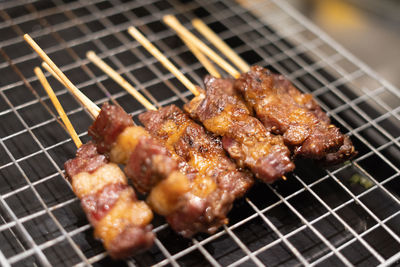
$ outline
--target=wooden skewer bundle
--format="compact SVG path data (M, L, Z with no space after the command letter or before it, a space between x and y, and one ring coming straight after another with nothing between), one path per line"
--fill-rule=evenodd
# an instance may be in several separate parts
M144 47L152 54L169 70L177 77L179 81L191 91L195 96L199 95L199 93L195 85L180 72L162 53L151 43L134 27L133 26L128 28L128 30L129 34L133 36L137 41L141 43L143 47Z
M192 43L196 45L199 50L215 62L218 62L218 65L233 77L238 78L240 74L240 72L234 68L225 60L216 53L205 44L198 38L184 27L174 16L170 15L165 15L163 20L166 24L176 31L178 35L182 36Z
M232 49L214 32L202 21L199 19L194 19L193 21L192 19L192 24L196 29L198 31L217 48L232 62L241 70L239 71L245 72L249 71L250 67L236 52Z
M208 59L209 58L215 62L223 69L235 77L241 74L238 71L198 39L194 38L189 32L172 17L165 19L171 23L170 27L176 27L182 39L199 60L203 64L210 74L216 77L222 77L218 71ZM27 33L24 38L40 56L44 61L42 66L48 71L74 95L89 112L93 118L97 118L100 112L100 108L82 93L65 75L54 63ZM152 44L134 27L130 27L128 32L137 40L152 54L192 92L196 96L201 95L196 86L187 78ZM91 50L87 54L88 59L101 69L125 89L133 96L148 110L158 110L127 81L119 74L109 66ZM42 71L38 66L33 70L49 96L67 129L73 141L78 148L82 146L82 142L73 127L50 85ZM240 68L242 70L245 66L242 61ZM286 180L285 176L281 177Z
M217 69L214 66L202 52L198 49L196 45L193 44L183 36L180 36L180 37L195 56L199 61L205 68L209 73L215 77L220 78L221 76Z
M101 58L96 55L94 51L90 51L86 53L88 60L90 60L98 67L110 76L115 81L122 87L137 99L146 109L151 110L156 110L156 108L142 95L127 81L120 75L102 60Z
M240 75L239 71L219 56L210 48L181 25L175 17L171 15L165 15L164 20L170 27L174 29L186 44L190 43L189 48L195 55L199 59L199 52L205 54L204 56L206 64L211 64L205 56L206 55L226 71L236 78ZM235 62L242 71L247 71L250 69L249 65L245 62L225 43L203 23L199 19L195 23L202 31L206 35L211 38L212 42L217 44L226 56ZM158 49L153 46L151 50L147 49L152 55L160 61L160 55L163 55L164 66L175 75L177 69ZM145 48L152 44L135 28L130 26L131 31L128 32L138 41L143 44L146 44ZM209 71L210 74L218 78L222 76L218 73L215 75ZM282 179L286 181L287 177L282 174ZM199 93L198 91L194 95L198 97ZM208 66L202 65L208 70ZM180 77L184 75L179 72ZM199 49L195 49L196 46Z

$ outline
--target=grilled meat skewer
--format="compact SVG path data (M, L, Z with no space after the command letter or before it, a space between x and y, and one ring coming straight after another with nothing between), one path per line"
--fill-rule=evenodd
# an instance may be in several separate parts
M105 156L98 153L96 147L93 143L88 143L81 146L77 151L76 158L69 160L65 163L66 174L70 181L74 192L80 200L89 221L94 228L94 233L95 237L102 240L105 247L112 258L119 259L127 257L151 247L153 243L154 237L150 223L153 217L152 211L145 202L137 200L134 190L127 184L127 180L124 174L116 164L108 162Z
M198 232L214 233L222 224L227 223L226 214L230 209L235 198L243 195L253 182L250 173L242 172L236 168L235 164L227 157L222 149L215 153L213 146L208 146L213 149L208 152L204 149L202 154L196 154L193 149L185 149L184 142L181 145L183 150L176 150L174 146L175 142L179 140L179 134L174 136L178 139L170 139L167 143L151 130L149 130L156 139L161 140L178 164L179 170L189 178L189 190L182 201L178 212L172 214L168 213L160 213L166 216L172 228L183 235L188 237ZM91 51L87 53L89 59L135 97L149 110L153 110L155 114L166 114L162 111L158 111L132 86L93 52ZM160 189L164 189L164 192L176 187L178 183L170 181L173 179L167 179L159 183L151 192L149 197L149 201L154 209L159 207L150 201L156 196L161 196ZM173 128L181 123L173 120L164 125L168 128L168 132L172 134L175 130L179 132L186 129L181 127ZM195 124L198 130L203 131L201 136L205 138L195 138L197 146L201 146L205 142L209 142L208 136L204 135L204 129L200 126ZM118 141L110 143L117 147L107 149L111 151L110 155L119 154ZM233 191L228 194L226 185L233 185ZM221 162L212 167L212 159L216 162ZM167 203L168 201L158 201L158 204ZM157 119L150 115L149 120ZM109 127L102 126L100 122L100 129ZM110 124L115 123L111 119ZM99 133L100 137L105 133ZM112 153L116 150L118 153ZM161 200L163 197L157 197Z
M303 94L281 75L273 74L269 71L257 66L251 68L221 39L199 19L192 20L192 24L200 32L239 68L243 73L241 74L227 62L191 33L172 15L165 15L164 22L174 29L182 38L191 40L193 44L233 77L238 79L235 83L235 88L244 97L246 104L255 112L255 116L260 119L268 131L283 136L285 143L291 150L294 155L314 159L326 164L332 164L339 163L352 158L357 154L349 137L340 133L339 129L331 124L327 116L309 94Z
M75 159L70 160L65 163L66 176L70 181L74 192L81 201L82 206L88 219L94 228L96 237L102 240L111 257L119 259L126 257L152 246L154 239L154 235L151 231L152 227L149 223L152 219L153 215L146 203L137 200L134 190L129 187L125 176L118 166L107 161L104 155L100 155L97 151L96 146L90 142L84 145L82 143L46 78L40 68L36 67L34 70L36 75L43 86L65 125L67 130L78 149Z
M330 123L330 119L322 110L319 105L315 102L310 94L303 94L297 89L282 75L274 74L267 69L257 66L253 66L248 72L244 73L235 81L234 88L242 94L248 105L252 108L267 130L275 134L282 135L285 143L291 150L295 156L314 159L327 164L333 164L342 162L351 158L356 155L355 151L350 139L347 135L342 134L338 128Z
M244 195L254 182L250 173L238 169L234 162L227 157L221 145L220 139L205 131L203 127L191 120L184 112L174 105L161 108L157 111L148 111L138 116L139 120L145 125L146 129L161 141L169 150L174 152L181 157L197 170L202 175L210 178L202 181L201 186L198 186L198 193L194 193L192 199L178 212L167 217L167 220L174 229L187 237L196 232L196 229L211 233L216 231L219 226L227 222L226 215L231 208L234 200ZM196 217L201 218L202 224L195 223ZM204 226L210 224L214 226L204 229ZM208 189L213 187L213 191ZM198 197L203 194L203 198Z
M281 137L273 135L266 130L260 121L252 116L251 109L248 108L241 97L233 89L234 79L218 79L208 75L205 79L205 86L206 90L186 104L184 108L190 115L194 119L202 122L206 129L218 135L222 136L222 145L232 158L236 160L237 164L242 167L248 167L258 178L267 183L271 183L282 176L286 173L294 170L294 165L290 158L290 150L285 146Z

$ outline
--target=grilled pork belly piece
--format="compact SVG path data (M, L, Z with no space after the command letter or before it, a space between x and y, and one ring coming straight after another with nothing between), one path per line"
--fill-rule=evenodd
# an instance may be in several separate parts
M330 120L315 101L310 94L303 94L290 83L284 76L275 74L268 70L259 66L252 66L249 72L242 74L235 82L235 89L242 94L248 105L252 107L256 115L264 125L267 130L279 135L283 136L285 144L289 146L294 155L301 157L315 159L328 164L342 162L351 158L356 155L356 153L349 137L341 133L339 129L334 125L330 124Z
M142 193L150 193L148 201L154 211L162 215L168 215L180 207L180 201L184 201L184 196L189 189L188 184L188 178L184 174L187 163L183 162L169 152L167 148L151 136L143 127L133 126L133 120L121 107L104 104L99 115L89 129L89 133L94 139L99 150L106 154L112 162L119 164L125 164L125 173L131 180L136 189ZM174 186L166 187L165 184L174 184Z
M203 127L191 120L184 112L174 105L159 109L158 111L149 111L144 113L139 116L140 121L145 125L146 129L162 142L167 148L185 161L189 163L188 171L195 169L198 173L190 176L190 190L186 196L186 201L182 202L182 207L167 217L167 220L173 229L187 238L198 232L213 233L222 225L227 223L226 215L230 210L235 199L242 196L253 185L253 180L250 173L238 169L234 163L226 155L222 147L220 139L206 132Z
M190 117L175 105L171 105L155 111L149 111L144 113L139 116L140 121L143 123L148 131L160 139L170 151L174 151L178 155L188 162L190 166L196 169L199 173L212 178L221 189L229 191L237 197L241 197L254 182L250 173L239 168L236 165L226 154L222 146L221 139L208 132L200 125L189 118Z
M205 79L205 85L206 91L202 90L200 95L196 97L184 107L193 119L197 120L203 123L204 127L211 132L222 137L222 143L223 147L236 162L240 167L248 167L258 178L267 183L271 183L286 173L294 170L294 165L290 158L290 150L284 145L282 137L273 135L266 130L260 121L252 116L252 112L246 105L241 96L236 93L233 88L234 80L230 79L218 79L208 75Z
M72 185L73 191L80 200L89 221L94 229L94 234L96 238L102 240L104 246L112 258L117 259L122 259L149 248L153 245L154 237L150 223L153 217L152 211L145 202L137 200L136 195L132 188L127 184L127 180L124 174L116 164L108 162L105 156L98 153L95 144L91 143L87 143L77 150L76 158L70 160L65 163L65 168L67 176Z
M106 103L102 107L101 112L89 129L89 134L95 142L99 152L108 156L111 162L119 164L125 164L125 172L132 181L135 187L139 192L144 193L148 192L159 182L167 177L172 173L178 170L178 162L172 158L171 153L159 142L150 136L150 134L142 127L134 126L132 118L120 107L111 105Z

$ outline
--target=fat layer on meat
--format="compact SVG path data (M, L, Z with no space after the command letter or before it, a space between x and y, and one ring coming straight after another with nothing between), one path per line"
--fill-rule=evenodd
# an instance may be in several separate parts
M205 131L204 128L192 121L184 112L174 105L162 108L157 111L149 111L140 115L139 118L149 132L164 143L167 148L185 161L189 163L189 170L195 170L190 180L190 190L186 195L181 207L171 214L167 216L167 220L173 229L180 233L184 236L189 237L198 232L213 233L223 224L227 223L226 213L231 209L233 201L244 194L253 183L253 180L249 172L238 169L234 163L226 156L219 138Z
M252 107L256 115L260 120L268 131L282 136L286 145L289 146L294 155L301 157L315 159L325 163L338 163L354 157L356 153L349 137L341 133L339 128L331 124L329 118L315 101L310 94L303 94L297 89L282 75L274 74L267 69L257 66L252 66L249 72L242 74L235 82L235 89L242 94L248 105Z
M222 144L224 148L239 166L248 168L260 179L265 182L271 183L286 173L294 170L294 165L290 158L290 150L284 145L282 137L273 135L267 131L259 120L252 116L251 108L249 109L239 94L234 91L233 86L234 80L230 79L218 79L208 75L205 79L205 91L201 91L201 94L185 105L185 109L190 115L194 119L202 122L206 129L217 135L222 136Z
M126 177L116 164L110 163L104 157L97 152L96 145L92 143L88 143L81 146L78 150L75 158L70 160L65 163L66 174L71 182L74 192L81 201L81 204L91 224L94 228L95 237L101 240L112 258L119 259L124 258L149 248L153 245L154 237L150 223L153 217L151 210L145 202L137 200L136 195L132 188L128 186Z
M181 163L176 160L166 148L165 146L155 139L142 127L133 125L133 121L130 115L125 112L121 107L104 103L98 116L89 129L89 134L94 140L97 146L98 151L106 155L112 162L125 165L125 172L132 181L136 189L142 193L149 193L155 185L161 181L169 177L173 172L177 171Z

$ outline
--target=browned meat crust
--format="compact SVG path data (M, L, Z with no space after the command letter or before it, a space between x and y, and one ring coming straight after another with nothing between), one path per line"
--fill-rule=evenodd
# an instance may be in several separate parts
M141 227L132 225L124 229L122 233L117 236L110 244L108 250L111 256L116 259L122 259L131 256L133 251L137 254L147 250L147 249L151 248L154 242L154 234L151 232L152 228L151 224L145 227Z
M337 151L330 153L327 154L323 159L319 160L320 163L324 165L332 165L341 163L346 160L348 160L352 158L357 155L358 152L355 149L351 141L349 136L345 135L343 145L341 145L339 149Z
M121 192L126 189L128 185L120 183L114 183L103 186L104 187L95 193L87 195L81 198L81 204L85 212L90 223L94 226L102 219L113 206L118 199ZM136 198L135 194L132 196Z
M237 164L242 167L249 167L257 177L265 182L271 183L286 173L294 170L294 165L290 158L290 150L285 146L281 137L273 135L267 131L259 120L253 117L251 112L246 105L243 100L233 89L233 79L218 79L208 75L205 79L206 91L199 97L194 98L191 102L185 105L185 110L189 113L191 117L202 122L206 129L218 135L222 136L222 145L232 158L236 160Z
M127 127L134 125L131 116L124 111L121 107L105 103L102 107L100 112L98 116L95 120L93 124L89 127L88 134L92 137L94 141L97 145L97 149L100 154L106 154L110 152L112 146L121 132Z
M70 178L81 172L85 172L92 173L98 169L98 168L107 163L106 157L98 153L95 144L90 142L84 145L83 145L78 149L76 154L76 158L68 160L65 164L66 177Z
M96 237L102 240L107 250L112 258L119 259L127 257L139 252L152 246L154 241L154 235L152 232L152 226L148 224L152 218L152 213L143 202L138 204L135 192L128 185L122 172L115 173L111 173L110 169L119 167L115 165L106 171L101 171L103 167L107 167L108 163L104 156L97 153L96 146L92 143L85 144L77 151L76 158L70 160L65 163L65 169L69 178L85 212L89 221L95 229ZM134 209L135 216L120 219L123 215L123 211L128 209L132 213ZM104 177L109 175L113 177ZM88 181L93 179L97 181Z
M235 82L235 89L242 93L247 103L253 108L256 115L264 125L267 130L283 136L286 145L289 146L295 156L315 159L327 163L338 163L351 158L356 154L349 138L341 133L338 128L330 124L330 120L313 99L310 94L303 94L298 90L286 79L281 75L273 74L268 70L258 66L253 66L250 71L241 75Z
M127 162L115 162L125 164L125 173L132 181L135 187L139 192L144 193L148 192L161 180L167 177L178 168L179 163L175 160L164 146L149 135L142 127L135 127L126 138L126 146L119 151L128 150ZM108 155L112 154L111 152L119 136L129 127L133 127L133 121L130 115L125 112L121 107L112 105L105 103L102 107L101 111L89 129L89 134L95 141L99 152ZM135 143L135 145L130 144Z
M148 131L165 144L169 151L173 151L178 156L189 163L190 166L199 172L196 176L191 178L192 188L192 192L187 194L186 200L183 205L179 210L167 217L167 219L173 229L180 233L184 236L189 237L195 233L199 232L214 233L218 227L227 222L226 215L231 208L234 199L243 195L253 183L250 173L238 169L234 163L226 155L222 147L220 139L206 132L204 128L192 121L184 112L174 105L162 108L157 111L149 111L140 115L139 119L145 126ZM197 190L204 193L193 192ZM208 181L211 177L212 181ZM213 187L215 183L216 188Z
M253 183L253 180L250 173L238 168L235 164L226 154L219 138L205 131L203 127L193 121L180 109L173 104L155 111L149 111L140 115L139 118L149 132L157 136L160 140L164 142L169 150L174 152L185 160L202 174L213 178L216 182L219 188L230 191L237 197L242 196Z
M177 161L173 159L165 147L156 142L150 137L142 137L139 141L131 155L124 170L128 177L135 177L132 181L135 187L139 192L144 193L148 192L161 180L169 176L173 172L178 169L178 165Z
M167 221L174 230L183 236L188 238L199 232L211 234L215 233L221 226L228 223L226 215L231 209L234 201L234 196L228 192L217 188L217 189L207 196L202 198L190 193L186 195L186 200L182 204L181 208L167 217Z

